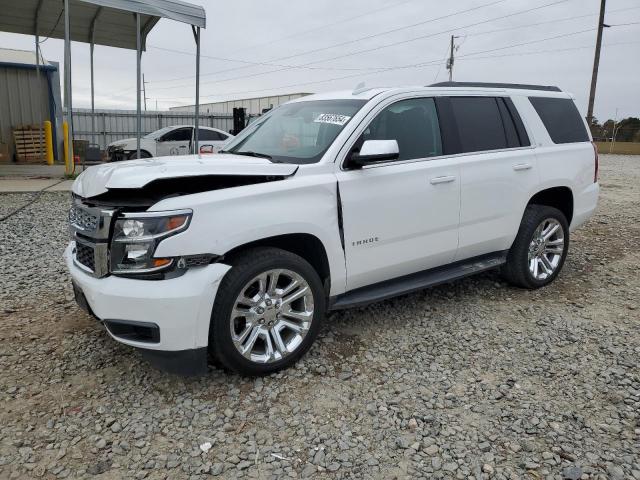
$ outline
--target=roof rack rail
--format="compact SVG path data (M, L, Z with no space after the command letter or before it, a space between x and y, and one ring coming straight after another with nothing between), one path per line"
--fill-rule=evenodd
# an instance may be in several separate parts
M562 90L556 86L522 84L500 83L470 82L460 82L446 81L427 85L431 87L473 87L496 88L522 89L529 90L539 90L546 91L561 92Z

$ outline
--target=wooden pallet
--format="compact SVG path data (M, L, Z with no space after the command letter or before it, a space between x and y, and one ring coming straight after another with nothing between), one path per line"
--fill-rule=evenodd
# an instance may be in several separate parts
M15 142L16 160L25 162L34 163L44 162L45 156L44 132L38 125L30 125L17 128L13 130L14 142Z

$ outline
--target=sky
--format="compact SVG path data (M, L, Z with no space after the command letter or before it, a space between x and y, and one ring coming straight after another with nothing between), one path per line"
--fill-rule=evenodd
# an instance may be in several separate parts
M464 0L445 2L418 0L323 0L313 1L269 0L235 0L231 2L196 0L207 12L207 28L202 32L201 103L280 94L351 89L362 81L368 86L424 85L449 79L445 66L451 34L457 36L453 80L525 83L554 85L574 94L579 110L586 116L600 0ZM640 2L636 0L608 0L605 22L612 26L605 29L594 112L597 119L633 116L640 117ZM189 26L162 19L149 36L142 63L149 109L194 104L195 43ZM96 108L136 109L135 51L95 46ZM74 107L90 107L89 45L72 43ZM33 37L0 32L1 47L33 50ZM63 42L49 38L41 46L45 59L63 63Z

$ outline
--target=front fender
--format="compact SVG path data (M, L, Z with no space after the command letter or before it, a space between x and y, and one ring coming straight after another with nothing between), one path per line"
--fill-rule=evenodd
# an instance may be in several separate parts
M239 246L266 238L288 234L309 234L319 238L327 253L331 277L331 296L345 291L345 273L344 253L340 239L335 175L330 174L301 177L210 192L206 192L163 200L149 210L163 210L188 208L194 211L189 230L163 240L155 253L159 257L170 257L208 253L222 255Z

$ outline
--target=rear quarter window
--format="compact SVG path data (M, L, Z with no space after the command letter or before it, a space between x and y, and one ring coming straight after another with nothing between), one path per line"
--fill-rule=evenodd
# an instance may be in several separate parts
M559 144L582 142L589 142L590 140L583 121L577 108L573 100L566 98L534 97L529 97L529 100L541 119L550 137L554 143Z

